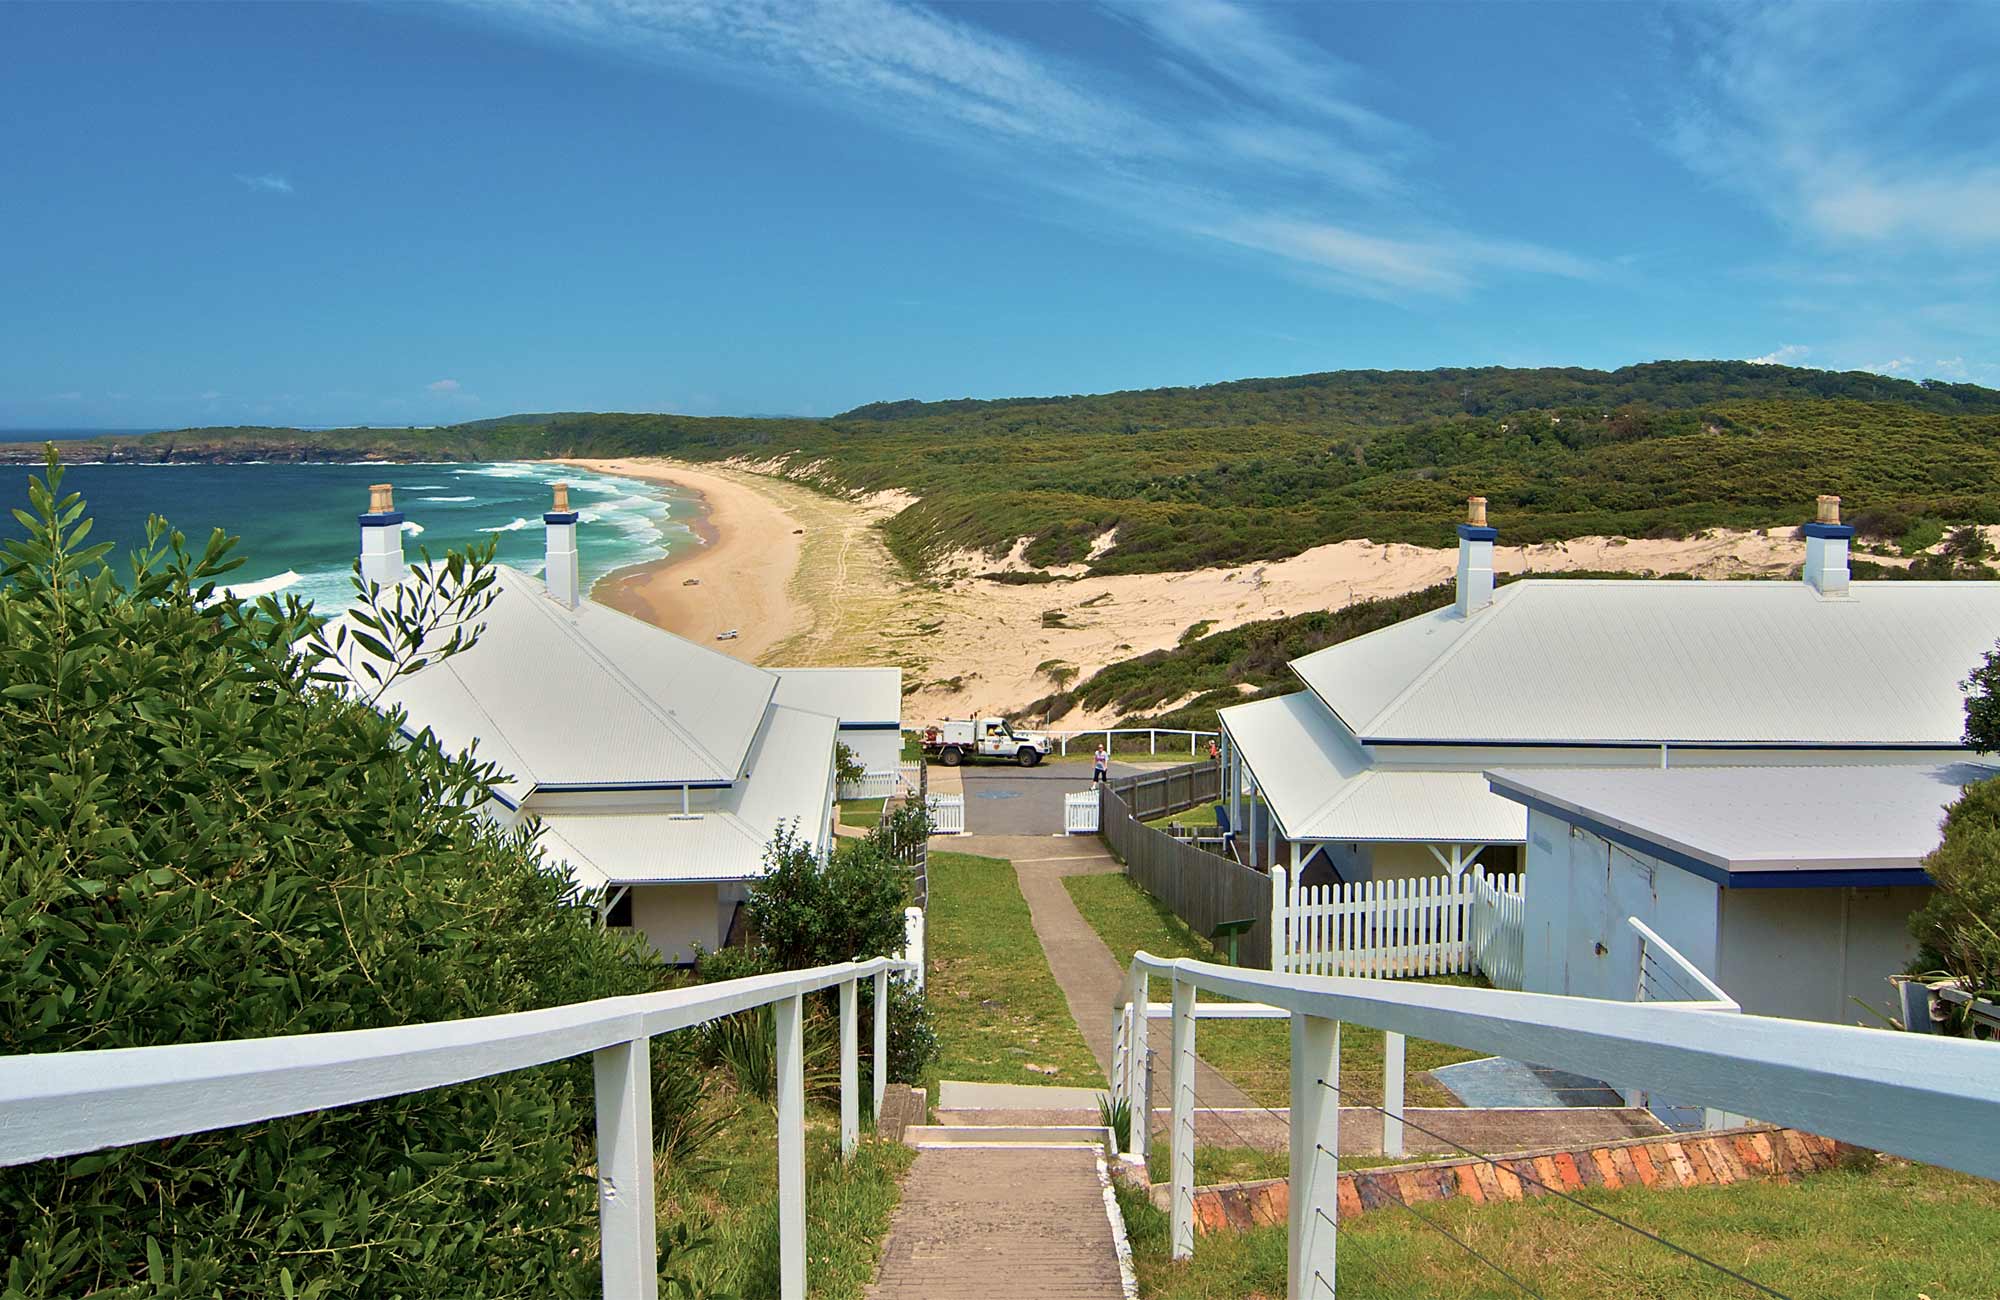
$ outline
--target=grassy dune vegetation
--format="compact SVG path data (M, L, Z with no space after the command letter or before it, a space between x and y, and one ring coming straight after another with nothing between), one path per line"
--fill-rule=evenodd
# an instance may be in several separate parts
M429 430L196 430L71 445L66 454L82 458L504 458L662 454L703 461L741 456L825 489L905 489L921 499L885 524L890 548L913 573L964 547L1001 555L1020 537L1036 565L1085 562L1094 539L1116 527L1116 545L1089 562L1096 573L1172 570L1273 558L1346 537L1444 544L1466 494L1484 493L1511 542L1595 534L1682 536L1709 526L1793 523L1816 491L1845 494L1865 532L1895 539L1918 518L2000 522L2000 391L1732 362L1662 362L1620 369L1354 371L1080 397L872 404L827 420L570 413L511 417Z

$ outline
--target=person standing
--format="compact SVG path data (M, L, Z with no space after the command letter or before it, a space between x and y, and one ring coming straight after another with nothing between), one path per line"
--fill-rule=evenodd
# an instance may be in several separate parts
M1108 777L1108 766L1109 756L1107 751L1101 743L1093 753L1093 785L1104 782Z

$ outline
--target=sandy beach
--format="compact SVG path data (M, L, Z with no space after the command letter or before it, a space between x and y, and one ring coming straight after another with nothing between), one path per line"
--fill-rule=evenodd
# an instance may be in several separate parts
M609 576L594 589L594 598L744 659L769 665L889 664L905 669L907 721L1017 710L1056 689L1051 674L1074 667L1079 683L1107 664L1173 645L1196 623L1210 631L1422 588L1453 576L1456 550L1354 540L1321 546L1282 560L1187 572L1087 577L1069 571L1051 582L1013 585L973 575L1025 566L1018 557L952 556L926 585L909 582L888 553L877 525L908 503L906 498L834 498L741 463L691 465L648 459L576 462L602 472L667 482L702 496L706 515L697 527L705 545L684 555ZM1680 541L1590 537L1532 546L1496 548L1496 569L1504 573L1602 570L1715 577L1780 577L1803 559L1803 544L1787 529L1721 530ZM1103 725L1117 719L1072 712L1064 727ZM732 627L740 636L718 643L714 635Z

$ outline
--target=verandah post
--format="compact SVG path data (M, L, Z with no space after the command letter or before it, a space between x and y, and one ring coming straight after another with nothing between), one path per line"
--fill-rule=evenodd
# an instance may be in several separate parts
M874 1012L872 1054L872 1110L874 1122L879 1128L882 1117L888 1069L887 1051L888 1035L888 972L885 968L874 975Z
M1386 1156L1401 1156L1404 1152L1404 1128L1406 1039L1404 1033L1389 1031L1385 1033L1384 1056L1384 1098L1383 1151Z
M774 1003L776 1027L775 1062L776 1070L780 1280L780 1300L806 1300L806 1244L804 1140L803 997L796 994Z
M1339 1022L1295 1012L1291 1017L1291 1135L1288 1250L1288 1294L1295 1300L1315 1300L1336 1295L1336 1244L1339 1132L1339 1083Z
M602 1279L605 1296L656 1300L658 1287L649 1038L645 1037L603 1048L592 1053L595 1084Z
M858 980L850 977L839 984L840 1056L840 1150L843 1161L851 1158L858 1144L859 1124L858 1039Z
M1172 1259L1186 1259L1192 1256L1193 1237L1195 1058L1195 986L1175 977L1172 986L1172 1056L1170 1070L1172 1097L1170 1144L1170 1238Z

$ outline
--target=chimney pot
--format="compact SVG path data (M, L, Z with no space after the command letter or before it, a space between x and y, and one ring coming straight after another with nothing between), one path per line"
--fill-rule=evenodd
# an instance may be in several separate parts
M1840 524L1841 497L1837 495L1822 494L1817 497L1817 522L1823 524Z
M1496 531L1487 525L1486 498L1474 495L1467 501L1467 522L1458 526L1459 545L1455 607L1461 615L1468 616L1492 603L1495 584L1493 556Z
M553 513L566 513L570 511L568 485L563 482L553 483Z
M391 484L374 484L369 487L370 496L369 511L360 517L360 564L364 578L385 588L403 580L407 574L402 548L403 516L394 510Z
M382 514L394 512L392 485L387 483L370 485L370 513Z
M1482 496L1473 496L1468 498L1467 507L1467 524L1481 528L1487 526L1487 499Z
M1824 494L1817 497L1815 520L1802 528L1806 539L1806 557L1802 572L1806 583L1824 597L1843 597L1849 595L1850 575L1849 545L1854 529L1840 523L1840 497Z

